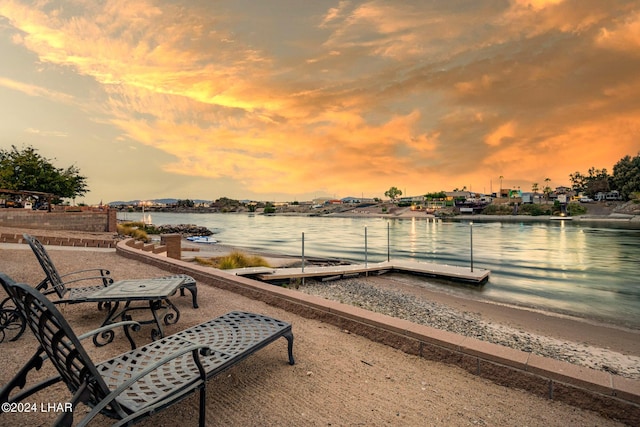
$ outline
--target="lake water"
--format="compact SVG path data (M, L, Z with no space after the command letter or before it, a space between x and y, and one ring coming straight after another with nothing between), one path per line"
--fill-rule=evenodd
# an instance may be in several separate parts
M592 224L558 221L544 222L454 222L414 219L353 218L255 215L247 214L187 214L153 213L152 220L155 225L172 224L196 224L211 229L220 243L238 247L301 256L303 232L305 256L338 258L361 263L385 261L387 257L470 267L472 254L474 268L491 269L490 280L482 287L467 286L429 278L420 278L421 285L456 294L471 294L475 297L600 320L640 328L640 224ZM141 213L119 214L119 219L141 220Z

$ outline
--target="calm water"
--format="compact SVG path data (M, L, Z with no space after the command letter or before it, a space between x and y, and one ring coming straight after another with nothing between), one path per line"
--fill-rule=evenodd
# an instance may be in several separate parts
M472 294L478 297L551 311L593 318L640 328L640 224L633 228L612 224L605 225L563 222L520 223L516 222L475 222L472 226L467 222L445 222L422 219L407 219L300 217L227 214L182 214L152 213L153 224L196 224L210 228L220 242L229 245L291 255L301 255L303 232L305 244L305 257L333 257L358 262L373 262L386 261L389 252L391 259L408 259L454 265L471 266L471 241L473 241L473 267L491 269L490 280L483 288L463 286L427 278L420 279L423 285L454 293ZM140 220L142 214L122 214L121 219Z

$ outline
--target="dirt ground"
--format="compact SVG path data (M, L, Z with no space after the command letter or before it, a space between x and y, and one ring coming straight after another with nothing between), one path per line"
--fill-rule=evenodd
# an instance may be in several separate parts
M169 334L232 310L253 311L291 322L295 337L294 346L295 366L287 365L286 340L279 340L211 380L207 388L207 426L352 426L356 425L449 426L485 425L498 426L613 426L623 425L592 412L536 396L524 391L500 386L455 367L418 358L320 322L301 317L234 293L199 284L199 309L192 309L189 295L172 299L182 313L179 322L166 328L165 333ZM113 250L67 249L49 250L60 273L96 266L109 268L116 279L164 276L168 273L154 267L120 257ZM0 270L18 281L35 284L44 276L26 244L0 248ZM0 343L1 356L0 383L5 384L34 351L35 341L28 330L19 341ZM197 424L198 399L196 395L144 421L141 426L188 426ZM98 327L105 315L90 304L76 304L59 307L78 333ZM51 425L57 414L39 411L35 413L5 414L0 416L1 426L24 426ZM127 350L126 340L119 332L113 344L97 349L89 342L85 345L96 362ZM31 397L27 401L39 404L66 402L70 393L59 385ZM135 335L138 345L150 342L148 325ZM101 416L90 425L107 426L113 421ZM86 409L79 407L75 412L77 420ZM50 367L42 370L52 373Z

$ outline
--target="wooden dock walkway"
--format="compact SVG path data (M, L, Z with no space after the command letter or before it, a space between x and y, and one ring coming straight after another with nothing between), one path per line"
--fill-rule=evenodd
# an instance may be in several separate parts
M243 276L253 276L260 280L269 282L278 281L283 281L300 278L340 278L364 274L380 274L393 271L421 275L471 283L479 285L486 283L490 274L490 270L477 268L472 271L469 267L465 267L400 260L394 260L376 263L327 266L314 266L291 268L274 268L262 267L227 270L228 273Z

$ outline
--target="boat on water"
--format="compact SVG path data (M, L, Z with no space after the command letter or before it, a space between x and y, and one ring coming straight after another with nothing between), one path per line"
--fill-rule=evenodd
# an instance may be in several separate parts
M185 238L189 241L196 243L200 243L213 244L217 243L217 240L209 236L192 236Z

